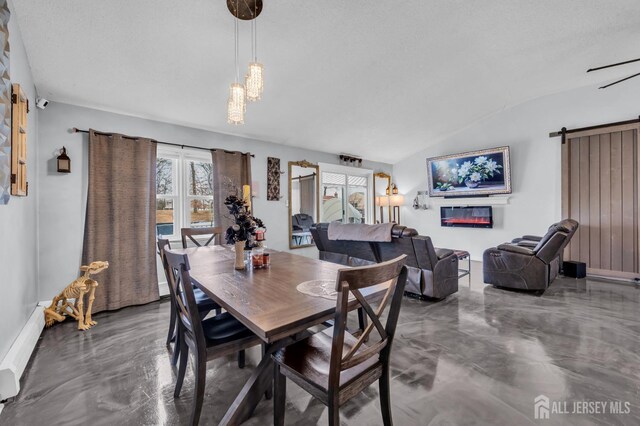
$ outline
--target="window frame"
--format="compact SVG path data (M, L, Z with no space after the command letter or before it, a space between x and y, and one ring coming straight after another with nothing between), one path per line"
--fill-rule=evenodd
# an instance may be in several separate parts
M181 241L180 228L191 227L191 211L190 209L192 200L211 200L213 203L213 193L209 196L189 195L189 171L187 165L189 161L205 162L212 163L212 159L211 154L200 150L186 148L158 146L156 157L170 159L174 161L172 188L174 192L170 195L156 194L156 200L161 199L172 199L174 203L173 218L173 228L174 232L172 235L162 234L162 237L173 241Z

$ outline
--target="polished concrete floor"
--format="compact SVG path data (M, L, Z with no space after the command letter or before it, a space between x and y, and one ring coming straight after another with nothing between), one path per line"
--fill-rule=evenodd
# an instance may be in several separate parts
M474 264L473 280L461 279L459 292L438 304L405 297L392 356L392 398L395 425L498 425L567 424L640 425L640 287L589 280L558 279L542 296L497 289L481 284L479 264ZM191 400L192 374L188 373L181 399L173 399L174 374L164 342L168 323L169 306L166 302L95 315L100 325L84 333L76 331L71 321L45 331L24 377L21 394L0 413L0 425L174 425L187 423ZM239 370L232 357L209 363L205 401L201 424L217 424L257 362L258 350L248 355L247 369ZM327 424L327 409L296 386L288 382L287 424ZM381 423L377 386L372 386L341 409L342 423L352 425L373 425ZM263 425L272 423L272 401L262 401L248 425ZM534 398L545 394L552 402L549 420L534 420ZM605 413L572 413L583 401L606 402ZM624 414L609 413L614 402L619 403ZM570 413L558 413L558 407Z

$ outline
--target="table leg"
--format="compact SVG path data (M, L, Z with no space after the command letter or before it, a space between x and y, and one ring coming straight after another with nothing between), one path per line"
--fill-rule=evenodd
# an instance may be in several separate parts
M304 331L295 335L264 346L262 359L249 378L221 421L219 425L238 425L250 418L261 399L268 391L271 395L273 376L273 362L271 358L272 354L281 348L311 335L309 331Z
M271 384L273 379L273 362L271 358L273 352L270 348L265 351L264 356L230 407L221 421L219 425L238 425L250 418L258 404Z

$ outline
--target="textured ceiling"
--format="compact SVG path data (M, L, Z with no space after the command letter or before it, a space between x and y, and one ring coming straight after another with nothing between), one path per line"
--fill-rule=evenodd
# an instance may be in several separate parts
M266 86L262 102L249 104L244 127L226 124L226 100L233 75L233 20L223 0L170 1L166 0L13 0L39 94L54 100L334 153L347 152L370 159L392 163L485 116L533 98L586 85L593 86L640 71L640 63L586 75L586 68L639 57L640 7L638 0L517 0L471 1L465 0L357 1L265 0L264 10L258 21L260 60L265 64ZM249 24L241 23L241 70L249 61ZM624 83L607 90L625 90Z

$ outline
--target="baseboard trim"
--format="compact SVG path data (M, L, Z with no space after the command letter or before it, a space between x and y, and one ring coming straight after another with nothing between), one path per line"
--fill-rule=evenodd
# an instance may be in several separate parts
M5 400L16 396L20 389L20 380L37 343L41 333L44 328L45 323L42 305L38 304L4 358L0 363L0 400ZM0 412L2 409L2 405L0 405Z
M165 280L165 282L159 282L158 286L159 288L159 296L161 297L170 295L169 294L169 289L168 284Z

